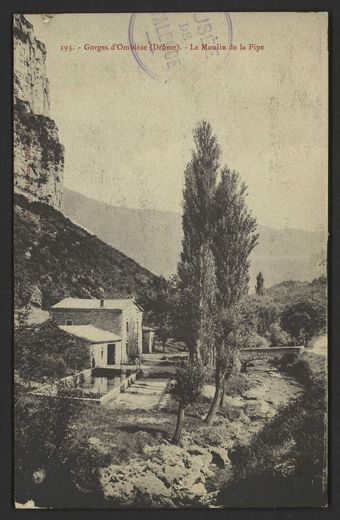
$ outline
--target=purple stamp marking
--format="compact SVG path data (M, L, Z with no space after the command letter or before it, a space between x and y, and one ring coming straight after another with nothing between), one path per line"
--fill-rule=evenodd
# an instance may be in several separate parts
M201 70L202 64L206 73L207 66L212 72L223 64L229 53L229 49L232 44L233 32L232 23L229 13L148 13L132 14L129 21L128 38L133 57L144 72L154 79L166 82L170 75L175 74L180 71L193 72Z

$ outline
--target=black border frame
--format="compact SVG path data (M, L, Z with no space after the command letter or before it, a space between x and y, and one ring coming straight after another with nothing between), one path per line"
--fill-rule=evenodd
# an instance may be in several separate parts
M1 340L0 357L0 452L2 470L0 474L0 506L1 518L47 518L80 518L84 520L115 518L141 518L156 519L161 514L165 520L179 515L185 518L214 518L280 520L340 518L340 489L339 466L340 440L339 436L340 416L339 399L340 395L338 371L340 367L340 351L336 344L339 337L340 325L336 312L339 302L339 272L337 268L340 248L339 228L340 224L339 208L340 202L336 195L340 193L339 170L340 163L339 148L335 145L340 139L339 118L340 102L335 93L340 92L339 74L340 70L340 3L335 0L272 0L268 2L261 0L231 0L227 1L185 0L179 1L143 0L60 0L56 1L40 0L0 0L0 100L0 157L1 163L0 188L0 264L2 271L0 278L0 336ZM13 503L12 438L13 413L12 409L13 381L12 314L13 310L12 291L13 268L12 259L13 246L12 227L13 220L12 213L13 204L12 183L12 72L13 68L12 49L12 17L14 13L139 12L154 12L160 11L191 11L266 12L295 11L299 12L324 11L329 12L329 231L330 235L328 247L329 301L329 389L329 506L324 509L309 508L265 509L178 509L174 510L160 509L148 510L126 509L71 509L49 510L15 510Z

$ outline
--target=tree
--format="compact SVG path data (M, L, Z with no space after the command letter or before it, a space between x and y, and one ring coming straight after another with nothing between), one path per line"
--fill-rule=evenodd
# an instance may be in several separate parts
M268 340L264 337L257 334L253 334L255 335L250 335L247 339L245 343L245 348L268 348L269 344Z
M305 346L315 333L316 334L322 332L326 329L326 312L324 304L317 300L300 300L287 306L284 310L281 316L281 325L283 329L291 335L295 342L300 340Z
M262 272L259 272L256 279L256 287L255 285L256 294L259 296L264 296L265 291L264 286L264 278Z
M177 289L175 277L172 277L168 280L162 276L158 277L154 276L140 291L137 297L137 301L143 308L146 313L146 321L151 325L155 327L157 336L162 341L163 353L165 350L166 342L173 332L174 309L175 305Z
M202 353L202 349L207 348L201 333L207 328L213 328L213 313L206 313L207 307L211 310L214 304L215 286L215 272L214 257L211 251L212 227L212 207L215 195L217 174L219 166L220 149L209 123L202 121L193 132L195 149L192 153L192 158L185 169L185 181L182 226L183 230L183 235L181 259L178 266L179 289L180 293L179 307L180 323L183 338L186 343L192 358L212 357Z
M270 325L269 330L269 339L272 347L277 347L287 345L289 344L289 336L286 332L282 330L279 323L274 323Z
M246 184L240 182L239 174L226 168L221 171L221 178L216 191L213 206L214 215L213 242L213 251L216 267L216 298L218 310L215 339L217 352L215 383L215 394L206 419L207 424L212 424L224 392L224 384L225 378L230 376L235 359L237 350L240 346L249 326L244 318L241 303L248 291L249 279L249 255L257 243L258 237L256 233L256 220L252 215L246 204Z
M204 370L202 365L199 361L190 359L183 362L177 369L175 379L175 383L171 389L171 393L174 399L178 401L178 410L176 428L172 440L173 444L179 444L183 427L186 407L195 403L201 395L204 382Z
M254 295L250 298L252 298L253 304L256 311L257 317L257 333L262 336L268 334L270 326L279 320L280 310L280 305L274 302L271 297L266 296L262 296Z
M14 356L15 364L15 368L23 379L27 381L36 381L36 382L48 380L54 381L59 378L65 376L69 373L82 370L88 367L90 362L90 358L89 353L83 341L70 335L59 329L57 325L50 319L40 325L33 327L17 328L14 335L15 343Z

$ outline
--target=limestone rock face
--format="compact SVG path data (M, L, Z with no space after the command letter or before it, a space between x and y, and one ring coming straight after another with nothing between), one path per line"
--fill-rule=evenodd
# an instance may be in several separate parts
M63 179L64 163L64 148L59 139L57 126L50 117L49 93L45 62L46 58L46 50L44 45L34 37L33 26L21 15L15 15L14 20L14 190L23 193L29 198L40 200L58 209L62 208Z
M43 115L49 118L50 114L49 91L48 80L46 76L46 49L44 44L35 38L32 25L21 15L15 15L13 31L14 39L14 97L28 102L33 113Z
M158 446L146 446L144 451L148 458L146 460L138 458L132 459L123 466L111 465L101 470L101 483L104 495L109 502L136 507L140 505L152 507L180 507L195 503L200 504L202 498L208 493L205 485L207 478L211 478L214 474L210 467L213 457L209 450L193 445L189 451L177 446L162 444ZM219 460L225 466L227 457L225 450L217 449Z

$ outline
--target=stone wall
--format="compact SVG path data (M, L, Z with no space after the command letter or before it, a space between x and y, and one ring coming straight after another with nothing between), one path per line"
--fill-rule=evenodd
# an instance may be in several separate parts
M133 304L126 309L124 309L123 317L123 321L124 325L122 328L122 333L123 343L125 342L128 355L133 355L142 354L142 344L143 338L142 325L143 315L142 311L138 310ZM128 329L127 331L126 324L128 322Z
M63 179L64 163L64 147L59 141L57 125L50 117L50 106L48 82L46 75L46 49L44 44L35 38L32 25L27 21L23 15L15 15L13 31L14 41L14 190L23 193L29 198L37 199L58 209L62 208Z
M122 336L122 312L118 310L106 309L50 309L50 314L54 321L59 325L66 325L66 320L71 319L73 325L92 325L100 329L110 331L119 336Z

